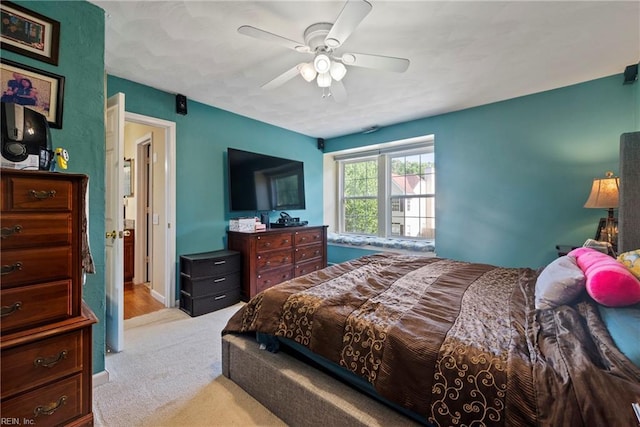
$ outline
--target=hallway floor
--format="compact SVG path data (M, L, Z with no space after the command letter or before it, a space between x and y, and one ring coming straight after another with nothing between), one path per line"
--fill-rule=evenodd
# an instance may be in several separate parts
M124 291L124 318L125 320L162 309L165 306L151 295L150 290L145 284L125 284Z

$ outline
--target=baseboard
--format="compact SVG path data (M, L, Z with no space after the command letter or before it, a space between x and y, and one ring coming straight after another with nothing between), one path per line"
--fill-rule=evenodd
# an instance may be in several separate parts
M93 374L93 378L92 379L93 383L93 387L95 387L108 383L110 380L109 376L109 372L107 370L103 370L103 371Z
M156 291L152 289L151 288L151 292L150 292L152 297L163 304L163 307L165 304L165 297Z

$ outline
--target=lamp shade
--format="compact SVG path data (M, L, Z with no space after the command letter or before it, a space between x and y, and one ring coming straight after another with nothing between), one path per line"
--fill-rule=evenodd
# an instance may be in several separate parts
M310 82L316 77L317 73L312 63L306 63L301 66L300 66L299 70L302 77L308 82Z
M329 72L324 72L326 73L322 73L318 74L317 79L317 83L319 87L323 88L330 87L331 85L332 79Z
M586 208L618 208L619 186L619 178L614 176L612 172L606 172L606 178L596 178L593 180L591 192L584 206Z
M316 71L320 74L328 72L330 68L331 64L330 58L325 54L319 54L315 57L314 62L314 67Z
M345 76L347 71L345 66L341 63L334 61L331 64L330 70L330 74L333 79L337 81L339 81Z

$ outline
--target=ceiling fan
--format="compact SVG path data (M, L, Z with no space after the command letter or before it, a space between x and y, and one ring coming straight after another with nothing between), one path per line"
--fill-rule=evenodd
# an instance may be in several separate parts
M323 97L332 96L338 101L346 99L346 93L342 80L348 70L345 66L354 66L396 72L405 72L410 63L409 59L369 54L346 52L338 54L338 50L372 9L372 5L367 0L348 0L333 24L321 22L310 25L304 32L304 43L292 40L255 27L246 25L238 28L239 33L261 40L276 43L300 53L313 55L313 60L309 62L302 62L263 85L262 89L273 89L300 75L308 82L316 81L317 85L323 89Z

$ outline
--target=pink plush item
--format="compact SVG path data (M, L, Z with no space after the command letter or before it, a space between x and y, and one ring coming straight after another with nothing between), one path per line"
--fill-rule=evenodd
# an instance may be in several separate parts
M571 251L568 255L576 258L577 264L586 276L586 288L589 295L597 302L603 305L611 307L621 307L635 304L640 302L640 281L621 263L615 259L599 251L590 248L582 247Z

